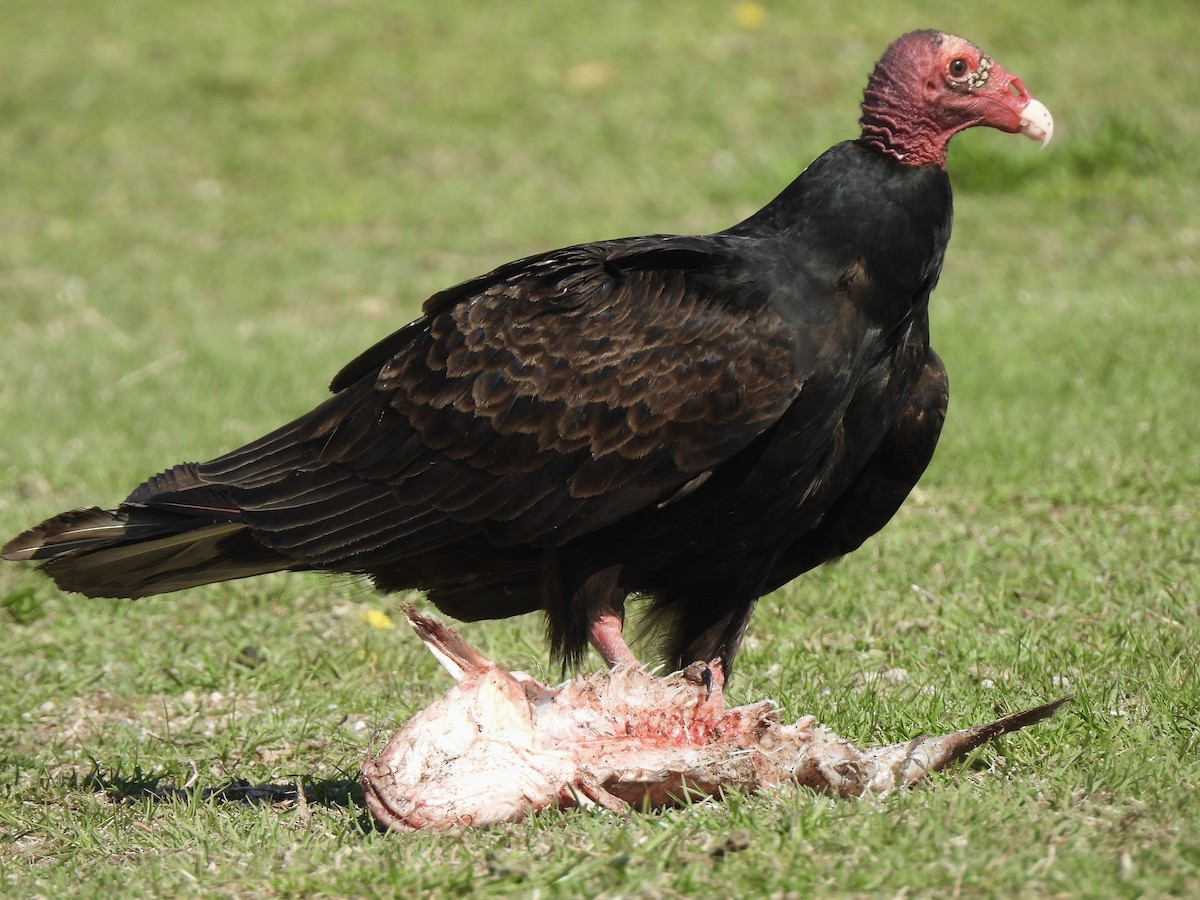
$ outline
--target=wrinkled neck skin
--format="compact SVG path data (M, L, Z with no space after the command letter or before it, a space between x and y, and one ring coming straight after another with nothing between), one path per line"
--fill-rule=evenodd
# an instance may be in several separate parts
M885 73L875 72L865 92L860 122L863 141L887 157L909 166L935 165L945 169L948 143L953 131L947 132L929 117L929 106L921 102L888 78Z

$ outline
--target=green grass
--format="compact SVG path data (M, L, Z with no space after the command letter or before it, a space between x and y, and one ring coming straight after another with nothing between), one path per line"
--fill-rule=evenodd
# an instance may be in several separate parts
M631 819L567 812L470 835L389 837L372 831L351 782L365 753L448 684L408 632L374 627L363 613L399 607L352 580L280 575L129 604L63 596L26 566L0 566L0 894L240 894L248 896L410 894L681 896L716 889L731 896L829 894L1162 896L1200 893L1200 512L1200 173L1199 8L1189 0L1142 5L1060 3L874 5L768 4L765 28L740 30L731 3L675 4L284 2L134 3L7 0L0 29L0 536L71 506L115 501L147 475L179 460L212 457L314 405L341 362L412 316L428 293L512 257L576 241L640 233L721 229L766 201L825 146L854 132L859 93L874 58L901 31L930 24L970 36L1020 76L1056 115L1056 139L1045 152L1011 135L968 133L954 143L957 227L934 306L934 339L952 374L951 415L934 465L896 521L860 552L764 599L753 623L731 699L777 698L788 718L807 713L867 744L966 725L1070 691L1079 699L1054 720L995 744L926 786L874 802L842 802L793 791ZM469 639L516 668L547 667L539 621L468 626ZM243 804L203 796L233 780L305 786L305 803ZM147 787L188 785L182 799L152 800Z

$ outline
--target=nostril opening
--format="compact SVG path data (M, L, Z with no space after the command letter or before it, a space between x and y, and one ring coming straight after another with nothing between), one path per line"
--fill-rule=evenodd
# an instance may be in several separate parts
M1017 98L1023 100L1027 101L1031 98L1021 79L1014 78L1008 83L1007 91Z

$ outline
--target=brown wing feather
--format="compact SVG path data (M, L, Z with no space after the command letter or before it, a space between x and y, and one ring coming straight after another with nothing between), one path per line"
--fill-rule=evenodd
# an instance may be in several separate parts
M430 299L426 317L372 348L333 381L342 391L313 412L259 441L198 468L201 477L229 492L258 541L309 563L361 567L446 544L479 529L500 544L557 545L657 501L748 444L780 416L799 391L791 334L776 312L754 295L753 283L729 270L737 257L713 238L655 238L581 246L514 263Z

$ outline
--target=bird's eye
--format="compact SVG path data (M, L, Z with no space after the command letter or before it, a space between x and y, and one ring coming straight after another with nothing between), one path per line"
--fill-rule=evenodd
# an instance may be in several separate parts
M968 63L962 58L954 58L949 65L949 71L950 75L957 78L965 75L968 70Z

